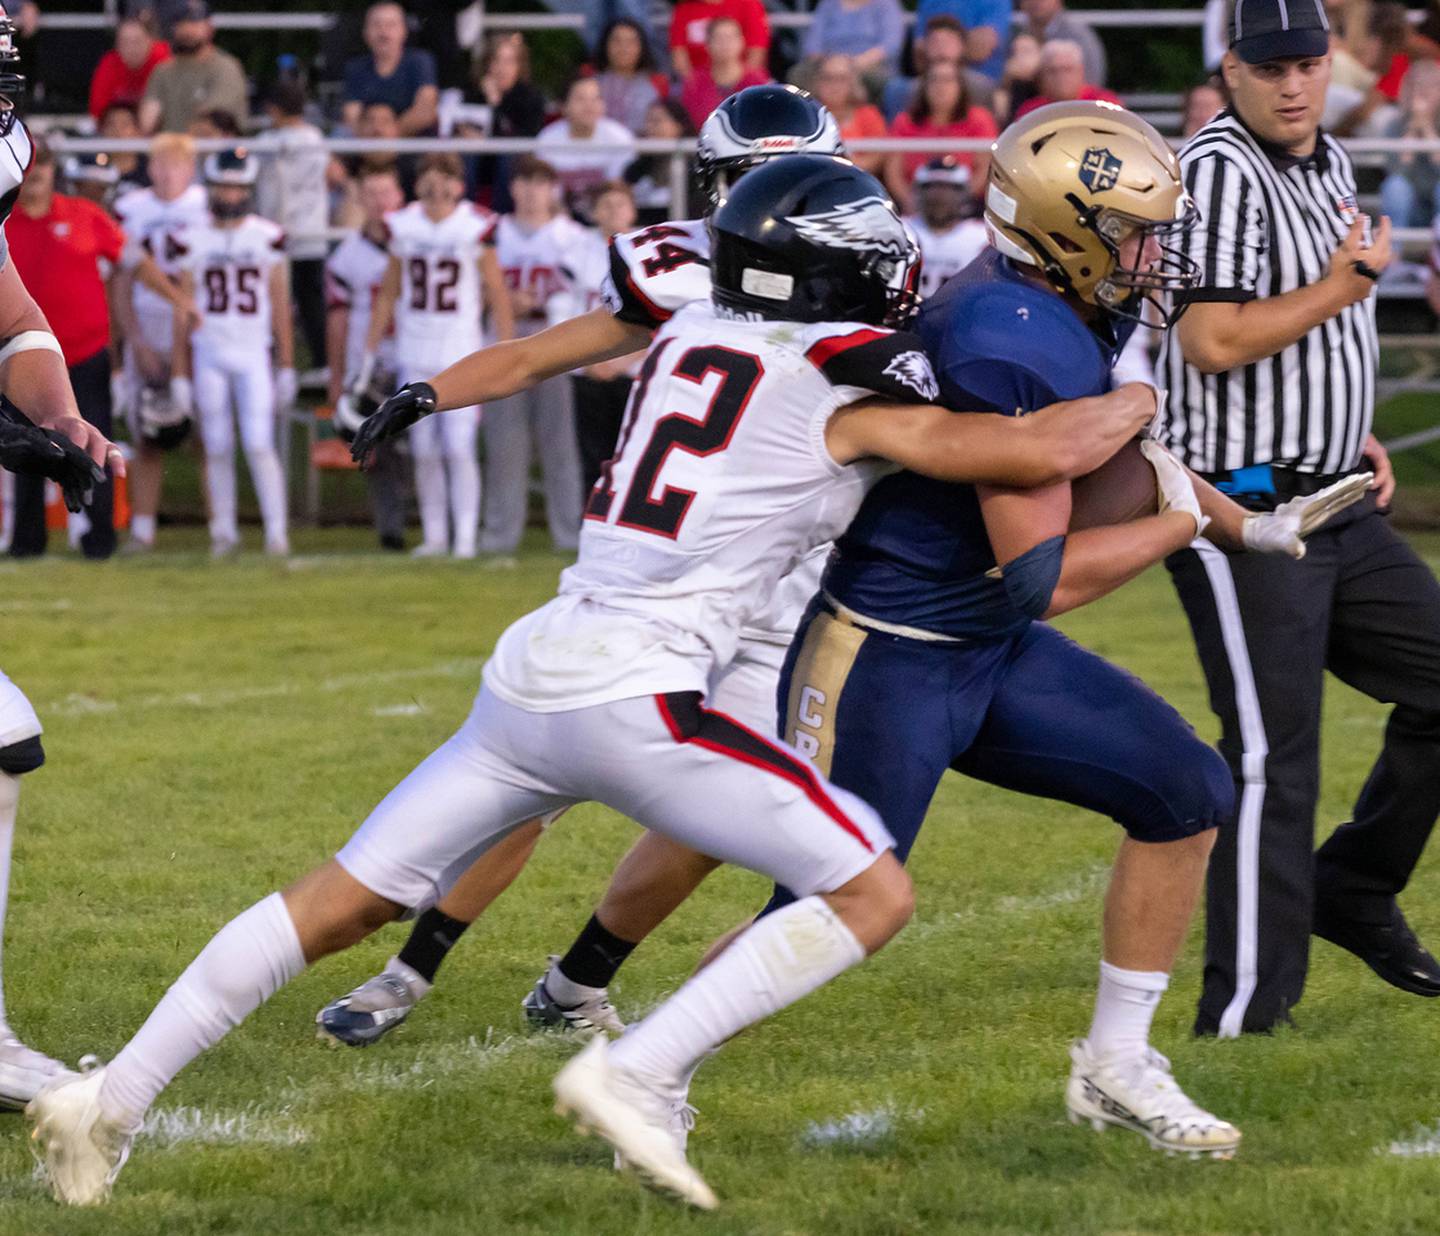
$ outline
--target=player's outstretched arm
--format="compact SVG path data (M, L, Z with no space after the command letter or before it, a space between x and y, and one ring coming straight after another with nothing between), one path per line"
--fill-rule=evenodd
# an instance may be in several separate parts
M0 363L0 390L25 410L26 417L38 427L61 434L87 455L101 470L108 466L116 476L125 475L124 459L117 447L81 417L62 354L45 317L25 287L11 261L0 266L0 349L13 342L17 350ZM22 335L45 345L26 347Z
M1149 384L1130 383L1106 395L1058 403L1021 417L955 412L933 405L890 404L867 400L837 410L826 427L826 444L834 460L845 465L867 457L885 458L915 472L944 481L1024 488L1051 485L1093 471L1143 429L1158 411L1158 394Z
M436 408L441 411L497 400L524 391L551 377L648 347L652 333L643 327L623 322L603 307L590 312L527 337L503 342L470 354L429 381L436 394Z

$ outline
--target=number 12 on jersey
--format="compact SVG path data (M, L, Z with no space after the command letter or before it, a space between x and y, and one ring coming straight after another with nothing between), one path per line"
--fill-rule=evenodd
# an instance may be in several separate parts
M634 458L635 463L614 524L676 540L697 492L665 484L662 474L673 450L704 458L726 450L765 370L757 355L720 346L690 347L665 374L666 354L673 341L666 339L651 349L632 395L614 459L606 464L586 507L586 519L609 521L617 496L613 483L613 468ZM703 412L698 418L671 411L656 416L643 447L631 439L638 424L651 422L646 406L656 375L661 376L661 389L667 389L671 377L701 386L718 374Z

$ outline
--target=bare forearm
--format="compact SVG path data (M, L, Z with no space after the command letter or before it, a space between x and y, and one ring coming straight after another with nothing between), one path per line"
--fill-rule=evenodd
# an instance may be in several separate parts
M61 355L45 349L33 349L16 353L4 364L3 387L6 394L35 424L54 429L60 421L80 415L66 365ZM28 327L24 329L47 329L41 316L42 325Z
M326 321L327 400L333 405L341 394L345 374L345 355L348 330L348 309L334 308L328 312Z
M1177 325L1185 360L1205 373L1218 373L1260 361L1282 351L1316 327L1336 316L1349 302L1343 290L1327 278L1279 296L1258 299L1237 305L1230 303L1192 305Z
M1195 524L1191 515L1172 511L1116 526L1094 528L1071 534L1066 540L1061 573L1045 616L1049 618L1087 604L1117 589L1169 554L1182 548L1193 539Z

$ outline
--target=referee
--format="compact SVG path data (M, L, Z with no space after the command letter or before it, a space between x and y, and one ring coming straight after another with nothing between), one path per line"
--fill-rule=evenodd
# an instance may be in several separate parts
M1366 467L1375 473L1372 493L1312 538L1304 561L1230 556L1199 541L1167 562L1192 628L1237 789L1237 818L1218 833L1207 889L1207 956L1195 1032L1229 1037L1286 1024L1304 989L1311 932L1356 954L1389 983L1419 995L1440 996L1440 967L1417 941L1396 904L1440 812L1440 584L1383 517L1395 487L1386 453L1371 433L1378 349L1373 296L1375 280L1391 259L1389 220L1382 220L1372 240L1357 207L1351 162L1337 142L1318 129L1332 68L1322 0L1237 0L1222 70L1233 104L1195 134L1179 158L1204 222L1183 243L1202 275L1161 359L1171 398L1163 435L1187 464L1252 509L1265 509ZM1359 690L1393 705L1381 753L1354 806L1352 815L1314 852L1322 691L1326 669Z

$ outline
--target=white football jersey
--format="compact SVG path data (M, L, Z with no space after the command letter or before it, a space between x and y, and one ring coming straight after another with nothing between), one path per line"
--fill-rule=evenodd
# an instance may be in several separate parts
M544 327L546 323L546 304L563 286L562 265L565 255L585 236L585 229L567 215L557 215L539 228L527 231L513 215L503 215L496 223L492 240L507 288L528 293L533 298L535 307L526 317L516 317L517 334L526 335Z
M194 283L194 302L201 316L201 324L192 334L193 345L214 355L252 357L268 353L272 336L271 270L286 260L284 231L273 222L252 214L231 227L221 227L211 222L187 230L177 238L180 265L191 273Z
M481 347L483 300L479 261L494 229L494 216L465 201L438 223L429 219L417 201L387 216L391 255L400 260L402 278L400 295L395 307L396 352L408 371L437 371Z
M610 266L610 246L598 229L582 229L571 246L561 256L559 268L559 288L545 300L546 323L553 325L582 315L604 304L603 288Z
M920 292L922 299L927 299L936 293L942 284L970 264L988 245L987 231L983 221L976 219L963 220L943 232L932 231L919 216L906 218L906 222L918 241L922 257Z
M653 329L660 327L673 313L690 302L710 299L710 238L705 220L670 221L616 236L611 245L611 267L601 292L612 313L623 321Z
M654 693L704 689L713 669L732 660L744 625L771 600L783 575L847 527L871 485L891 468L877 459L839 466L825 447L826 426L835 409L873 393L909 401L933 399L938 389L930 366L915 336L851 323L744 322L721 317L710 302L695 302L680 311L656 334L630 404L616 453L589 498L577 563L562 574L558 598L508 629L485 670L486 683L500 698L532 711L562 711Z
M178 237L188 229L209 224L207 193L201 184L192 184L174 200L163 201L149 188L134 189L117 198L114 209L128 240L139 245L166 275L173 277L179 274L181 253L177 245ZM137 281L133 285L132 302L149 345L168 353L172 342L170 335L171 308L168 301Z
M34 144L24 125L18 118L14 118L10 128L0 143L4 153L0 158L0 267L8 260L8 243L3 227L18 197L21 184L33 161Z
M344 363L346 377L359 373L364 358L366 338L375 298L386 272L390 255L388 249L357 230L346 235L326 261L325 276L327 307L343 307L348 311ZM379 366L393 371L395 364L395 345L393 328L376 349Z

